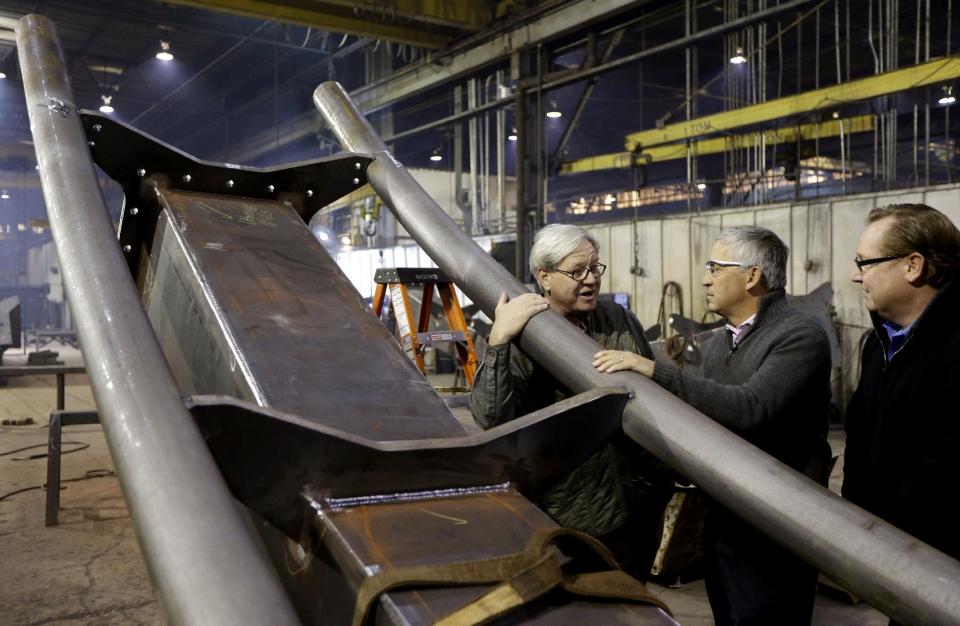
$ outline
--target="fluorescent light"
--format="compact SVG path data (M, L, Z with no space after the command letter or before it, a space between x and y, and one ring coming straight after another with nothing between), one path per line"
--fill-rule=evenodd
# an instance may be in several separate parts
M943 95L938 101L939 104L944 105L950 105L956 102L956 98L952 94L952 87L946 84L943 88Z
M730 63L737 65L742 64L747 62L747 58L744 56L744 52L742 47L737 47L736 51L734 56L730 58Z
M114 108L111 106L112 96L106 95L102 95L101 98L102 103L99 108L99 111L106 114L114 113Z
M10 196L7 190L3 189L4 190L0 190L0 199L4 199L5 200L10 198Z
M518 141L518 136L517 131L515 128L511 130L510 134L508 134L507 139L510 141Z
M707 187L706 183L702 182L701 182L697 184L697 189L703 191L701 190L705 190Z
M556 102L552 99L550 102L550 110L546 114L547 118L556 119L561 117L562 113L560 112Z
M434 162L438 162L442 160L442 156L438 154L433 154L430 156L430 160Z
M160 50L155 54L156 58L162 61L167 62L171 61L175 58L171 51L171 46L169 42L161 40L160 45Z

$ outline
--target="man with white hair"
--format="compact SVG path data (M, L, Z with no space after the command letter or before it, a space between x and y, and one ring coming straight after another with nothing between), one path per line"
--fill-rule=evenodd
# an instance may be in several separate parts
M600 371L634 370L652 379L722 425L794 469L825 485L831 452L826 439L830 401L830 350L827 335L814 321L787 306L785 290L788 247L771 231L762 227L740 226L726 229L717 236L704 269L702 283L706 288L707 308L727 320L725 341L713 341L704 353L703 379L662 360L654 361L627 352L599 351L594 364ZM717 626L757 624L810 624L817 574L815 570L716 502L708 507L704 536L707 591Z
M484 357L475 377L470 406L474 418L484 428L494 427L573 395L571 391L512 343L531 318L550 307L605 347L653 357L637 318L618 304L599 300L601 282L606 266L600 262L600 247L596 239L577 225L551 224L536 233L530 255L530 266L543 294L527 293L511 299L501 294ZM613 551L623 568L640 578L648 574L656 544L660 515L670 494L666 486L652 485L653 473L666 476L671 474L637 445L621 434L547 491L536 503L559 524L597 536Z

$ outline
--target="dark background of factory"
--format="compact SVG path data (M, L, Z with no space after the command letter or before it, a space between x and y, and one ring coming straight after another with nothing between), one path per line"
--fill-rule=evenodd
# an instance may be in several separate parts
M548 223L577 223L597 237L608 270L602 290L636 314L652 336L672 337L671 314L711 323L698 277L714 236L725 226L753 223L774 229L791 248L787 292L805 301L832 328L834 412L830 442L841 459L830 484L836 490L842 470L842 415L859 375L857 360L869 322L859 289L849 280L862 218L876 205L925 201L960 222L956 95L960 95L959 20L949 0L540 0L332 0L0 1L0 303L0 356L15 366L37 353L70 367L63 393L69 409L96 411L66 297L41 185L14 34L17 19L32 12L47 16L56 24L78 108L101 112L199 160L265 168L338 155L342 147L313 104L314 89L325 81L338 81L396 156L448 215L521 281L532 283L525 264L534 231ZM64 475L84 478L65 489L57 528L43 527L44 468L3 452L46 443L48 413L55 408L54 377L11 374L0 379L0 555L0 624L154 624L163 622L99 425L84 425L69 431L78 453L64 459ZM369 185L363 185L313 215L309 228L367 302L374 294L374 272L381 267L435 265ZM886 616L829 580L822 580L814 624L886 624ZM665 577L651 587L682 624L712 624L702 582ZM454 359L431 349L426 362L433 384L456 383ZM124 200L120 186L96 171L112 222L118 226ZM472 314L471 300L460 292L460 302ZM344 381L362 393L363 381Z

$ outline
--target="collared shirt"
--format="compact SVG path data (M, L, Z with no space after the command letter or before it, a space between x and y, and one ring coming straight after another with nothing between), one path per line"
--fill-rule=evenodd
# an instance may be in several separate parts
M732 343L735 347L743 339L755 321L756 314L754 314L737 327L728 322L725 327L725 328L731 332L732 338Z
M887 333L889 340L889 346L887 352L887 361L889 362L905 342L913 326L913 324L903 328L889 321L883 321L882 325Z

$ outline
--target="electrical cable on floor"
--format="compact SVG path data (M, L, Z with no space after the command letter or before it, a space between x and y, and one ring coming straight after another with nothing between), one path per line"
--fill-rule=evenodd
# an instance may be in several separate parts
M97 478L112 476L116 475L114 471L105 469L94 469L86 472L84 476L65 479L60 480L61 485L64 483L75 482ZM15 495L29 491L36 490L41 490L45 488L47 484L42 484L23 488L0 495L0 502Z
M61 449L60 456L89 448L90 444L74 441L61 442L61 446L68 445L79 446L71 449ZM0 457L9 455L31 449L40 448L47 448L49 444L38 444L7 451L0 453ZM46 452L41 454L35 454L24 457L15 457L11 460L17 461L38 459L48 457Z

